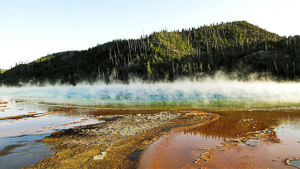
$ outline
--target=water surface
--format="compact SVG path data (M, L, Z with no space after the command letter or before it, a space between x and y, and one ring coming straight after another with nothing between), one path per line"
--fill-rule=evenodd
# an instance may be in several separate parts
M82 116L88 114L83 111L78 111L75 113L62 111L53 113L48 111L49 107L44 105L41 105L36 102L32 101L17 99L19 100L3 98L6 99L1 99L1 102L6 102L1 104L3 111L0 111L0 118L5 117L13 117L9 119L0 120L0 168L21 168L29 166L40 161L42 159L48 157L55 152L48 148L51 148L38 140L50 135L51 132L71 128L76 126L92 124L102 122L95 119L92 119ZM14 119L15 116L22 115L31 115L36 114L32 117L26 117L18 119Z
M39 136L44 137L53 131L81 125L91 124L100 122L89 118L75 116L92 115L119 114L154 113L169 110L176 111L180 109L233 110L240 109L253 111L219 111L220 119L210 124L188 130L183 130L162 138L149 147L142 158L157 166L194 167L192 163L202 152L195 149L219 145L226 138L236 136L242 132L263 129L269 127L274 127L283 143L265 146L265 143L254 143L259 149L259 153L266 151L271 152L284 147L281 160L289 155L296 155L293 150L298 150L295 143L299 135L299 115L298 111L300 107L300 83L252 82L229 81L225 79L206 79L205 81L195 82L181 82L158 84L146 84L136 83L129 85L107 85L101 84L69 86L48 86L40 87L30 86L18 88L12 88L0 87L0 101L7 101L6 107L0 107L0 118L9 116L24 115L35 113L36 117L18 119L0 120L0 139L7 145L16 145L10 154L1 156L0 160L12 155L17 155L25 147L35 147L30 143L14 142L8 143L11 138L17 138L25 136ZM87 111L81 108L78 110L70 109L57 113L44 115L49 109L48 104L55 104L67 106L90 106L98 108ZM227 154L239 150L233 149L217 155L213 159L225 160ZM246 118L256 119L255 126L236 122ZM238 147L242 152L251 154L254 150L247 145ZM143 160L140 167L150 165ZM295 111L279 111L287 108ZM16 102L16 100L29 100L25 102ZM268 161L274 156L266 156ZM255 111L256 110L275 110L273 111ZM236 158L241 159L243 154ZM248 159L257 159L254 156Z
M299 83L286 83L264 82L243 82L223 80L210 79L200 82L181 82L157 84L142 84L138 83L127 85L105 85L101 84L89 85L65 86L26 87L18 88L0 88L0 97L7 96L14 98L32 99L45 102L52 103L80 105L85 105L111 108L113 107L118 108L123 107L127 108L136 107L186 107L190 108L209 107L258 107L273 106L298 105L300 98Z
M215 112L221 115L219 120L210 123L205 125L186 130L175 131L168 135L161 138L153 144L144 152L139 168L152 168L150 167L164 168L168 167L175 168L199 168L202 166L212 168L289 168L289 166L285 165L285 159L293 157L299 157L300 147L298 142L300 139L300 110L282 110L280 111L225 111ZM281 139L281 143L273 143L260 140L253 140L235 147L227 148L230 150L223 151L226 149L212 150L213 158L208 164L194 164L195 159L197 159L204 150L199 150L199 148L207 148L220 145L226 139L234 137L244 132L260 130L274 126L279 139ZM241 119L253 119L257 123L237 122Z

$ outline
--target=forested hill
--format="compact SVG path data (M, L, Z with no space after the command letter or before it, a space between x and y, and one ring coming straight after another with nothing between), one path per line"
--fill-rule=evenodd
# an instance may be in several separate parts
M80 82L85 82L92 83L99 80L104 81L109 84L119 80L127 84L130 79L134 77L146 82L167 81L172 81L182 78L199 78L212 75L217 71L221 70L227 74L235 73L237 79L247 80L249 74L253 73L257 78L262 77L274 78L274 80L298 80L300 76L299 36L291 37L282 37L274 33L269 32L245 21L234 22L206 25L196 28L185 29L169 32L167 31L155 32L148 36L142 37L139 39L117 40L96 46L83 51L67 51L53 54L46 56L27 64L18 64L0 75L0 83L7 85L18 85L22 83L40 84L49 83L53 84L58 83L75 85Z
M0 73L3 73L7 70L4 69L0 69Z

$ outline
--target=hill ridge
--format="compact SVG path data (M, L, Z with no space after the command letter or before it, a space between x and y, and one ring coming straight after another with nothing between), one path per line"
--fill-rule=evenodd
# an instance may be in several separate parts
M167 81L173 81L184 77L193 78L200 78L204 76L211 76L216 72L221 70L228 74L235 72L242 75L237 77L242 80L247 80L246 75L253 73L262 75L268 70L268 77L272 77L276 80L295 80L299 79L300 71L299 49L299 36L289 37L283 37L265 30L245 21L236 21L224 23L206 25L196 28L183 29L169 32L164 30L147 35L138 39L115 40L81 51L67 51L56 53L42 57L30 63L17 65L10 69L0 75L0 84L11 85L19 85L19 83L42 84L48 83L53 84L59 83L64 84L71 84L75 85L80 82L85 82L92 83L98 80L104 81L108 84L118 80L128 84L131 77L137 77L146 82ZM277 57L272 60L261 62L258 57L253 57L254 61L242 59L243 57L261 50L270 51L275 51ZM284 55L290 55L289 59L283 59ZM242 70L243 67L247 67L247 71Z

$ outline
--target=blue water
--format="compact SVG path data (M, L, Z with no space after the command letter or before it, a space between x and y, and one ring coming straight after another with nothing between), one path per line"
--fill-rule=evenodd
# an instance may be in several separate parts
M184 82L153 84L141 84L137 83L129 85L107 85L101 84L69 86L51 86L39 87L31 86L16 88L0 87L0 100L9 102L1 105L7 107L0 107L0 117L12 116L24 114L29 114L30 112L41 113L46 113L49 107L37 103L41 102L61 104L90 105L102 107L124 107L128 108L139 107L181 107L191 107L195 108L208 107L250 107L295 106L300 107L300 83L294 83L256 82L243 82L220 80L209 80L204 82ZM4 155L0 157L0 162L9 161L3 168L17 168L29 166L54 153L46 145L34 141L41 139L56 129L61 129L61 125L74 122L74 119L70 116L64 116L68 114L67 112L33 118L28 118L17 120L4 120L0 121L0 128L3 129L0 133L0 150L9 145L23 145L10 151L10 154ZM74 125L81 125L99 123L98 121L91 119L87 122L72 125L68 125L64 128L74 127ZM19 99L30 100L23 102L15 102ZM76 118L75 122L80 121L83 118ZM8 159L19 159L14 162Z
M41 139L48 135L23 135L23 136L1 139L0 140L0 150L2 150L5 146L12 145L20 145L20 147L15 148L9 151L8 151L6 155L1 155L0 158L0 169L13 168L18 168L27 167L33 164L38 162L44 158L48 158L51 154L55 152L56 151L50 150L49 149L50 147L41 142L36 142L36 141Z
M299 103L300 99L299 83L286 83L264 82L248 82L224 81L210 80L212 81L198 82L185 82L154 84L142 84L120 85L106 85L102 84L88 85L66 86L29 87L13 88L0 88L0 98L5 96L28 99L33 99L46 102L65 104L90 105L113 106L198 106L216 106L220 107L233 106L245 106L264 102L267 103L276 103L280 102L289 103Z

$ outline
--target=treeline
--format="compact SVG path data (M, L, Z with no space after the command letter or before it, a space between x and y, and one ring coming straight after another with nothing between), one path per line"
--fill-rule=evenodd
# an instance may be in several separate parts
M274 33L269 32L245 21L232 22L206 25L197 28L185 29L169 32L164 30L160 32L156 32L137 39L117 40L90 48L83 51L69 51L57 53L46 56L27 64L18 64L0 75L0 83L7 85L18 85L22 83L40 84L49 83L71 84L75 85L80 82L92 83L98 80L104 81L109 84L115 81L121 81L128 84L131 78L135 77L147 82L166 81L173 81L177 79L185 77L192 78L199 78L212 75L219 70L229 74L233 72L237 72L237 78L247 80L249 74L253 73L259 76L273 77L276 80L298 80L300 75L299 42L299 36L291 37L281 37Z

